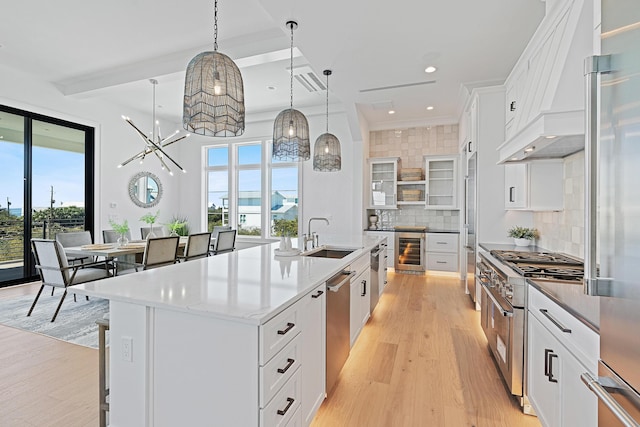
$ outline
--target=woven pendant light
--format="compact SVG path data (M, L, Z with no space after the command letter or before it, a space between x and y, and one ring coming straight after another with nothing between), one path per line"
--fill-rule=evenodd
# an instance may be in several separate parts
M333 72L330 70L324 70L323 73L326 77L327 82L326 87L326 132L318 137L314 145L313 169L316 171L326 172L341 171L341 152L340 143L337 137L328 131L328 112L329 87L328 83L329 77Z
M279 113L274 122L272 159L287 160L296 161L309 160L311 156L308 122L304 114L297 110L293 109L293 32L299 25L294 21L289 21L285 24L291 31L291 46L290 69L291 73L290 86L290 108L284 110Z
M214 50L200 53L190 61L186 72L183 111L183 125L186 130L198 134L209 136L227 137L243 135L245 127L245 114L243 80L237 65L227 56L218 52L217 37L217 0L214 1Z

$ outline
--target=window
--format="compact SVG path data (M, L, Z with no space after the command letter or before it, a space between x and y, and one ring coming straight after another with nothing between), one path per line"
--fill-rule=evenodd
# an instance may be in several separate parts
M206 158L207 206L208 230L218 225L229 225L238 230L238 235L265 238L282 235L298 236L299 179L299 166L297 162L271 161L271 143L266 141L234 142L224 146L212 146L205 149Z

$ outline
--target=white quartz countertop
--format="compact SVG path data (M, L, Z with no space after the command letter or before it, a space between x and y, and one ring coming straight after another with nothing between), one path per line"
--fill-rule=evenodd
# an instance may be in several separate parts
M320 244L346 248L359 248L351 254L341 259L331 259L305 256L279 257L273 253L279 247L279 243L266 244L219 255L73 286L73 292L80 294L117 301L241 321L254 324L264 323L364 254L368 255L371 249L381 241L384 237L362 235L344 236L322 235ZM302 246L298 240L294 240L293 247Z

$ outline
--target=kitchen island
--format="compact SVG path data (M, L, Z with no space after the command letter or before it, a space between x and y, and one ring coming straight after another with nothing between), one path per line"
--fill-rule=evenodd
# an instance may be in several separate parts
M322 236L333 245L358 249L340 260L304 256L274 257L277 242L230 253L76 286L74 292L110 300L110 426L181 425L272 426L310 420L324 398L325 281L370 251L381 239L368 236Z

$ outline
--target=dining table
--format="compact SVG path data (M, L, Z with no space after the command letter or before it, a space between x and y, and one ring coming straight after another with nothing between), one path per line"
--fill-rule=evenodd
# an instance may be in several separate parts
M114 272L117 272L118 259L127 255L131 255L135 256L136 262L141 264L146 245L146 240L133 240L124 245L119 245L116 243L100 243L71 247L65 247L64 252L69 257L103 257L109 261L114 261ZM187 241L187 236L180 236L179 245L179 249L184 249ZM132 266L134 265L130 262L123 263Z

